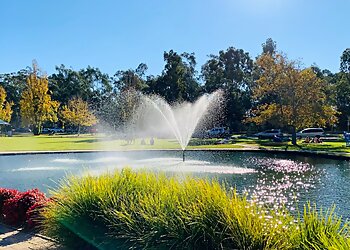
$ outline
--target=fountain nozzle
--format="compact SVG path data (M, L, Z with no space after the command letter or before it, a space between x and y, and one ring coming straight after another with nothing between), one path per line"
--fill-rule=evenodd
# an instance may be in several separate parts
M185 150L183 150L183 162L185 162Z

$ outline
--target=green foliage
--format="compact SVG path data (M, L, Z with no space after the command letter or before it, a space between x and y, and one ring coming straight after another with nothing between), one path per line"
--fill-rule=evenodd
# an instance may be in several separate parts
M300 249L313 249L317 250L326 249L331 249L335 250L344 249L350 249L349 231L349 226L348 222L343 223L340 217L334 214L335 207L328 209L325 213L323 210L317 211L316 206L312 206L308 203L304 208L303 220L299 219L300 233Z
M149 88L145 93L157 94L165 98L168 102L172 103L180 101L194 101L199 95L199 91L200 89L198 81L196 79L196 72L195 68L196 64L196 61L194 53L186 53L179 54L171 49L169 52L164 52L164 58L165 64L164 69L161 75L153 79L149 79L148 82Z
M237 49L233 47L229 47L226 51L220 51L218 56L214 55L211 55L209 60L202 66L202 77L204 81L204 91L210 93L218 89L222 89L226 96L224 96L226 108L224 113L225 117L223 121L218 121L219 123L228 125L233 131L238 131L242 128L241 123L244 116L251 106L251 94L252 78L253 62L248 53L241 49Z
M305 223L301 220L297 221L285 211L275 212L249 202L244 198L238 197L235 191L227 191L215 181L200 180L189 178L181 180L160 174L141 172L137 173L125 168L120 172L98 176L71 177L62 184L61 188L53 193L55 202L51 203L44 212L43 232L75 248L90 244L99 249L116 249L137 248L160 249L304 249L312 237L312 245L321 246L326 244L329 248L337 246L348 246L348 239L345 233L348 228L347 223L340 228L339 219L331 213L328 217L319 217L315 211L305 210Z
M276 57L278 53L274 39L268 38L262 45L262 55L255 60L244 50L230 47L226 50L222 50L216 55L210 55L207 61L201 68L201 75L196 71L197 63L194 53L179 53L173 50L164 52L163 56L165 64L162 72L157 75L146 75L147 65L142 62L136 69L116 70L115 76L110 76L97 68L88 66L79 70L68 68L64 65L57 66L55 72L48 77L50 95L63 105L67 105L69 100L75 96L79 96L91 106L103 126L116 129L125 125L127 107L123 107L124 93L129 93L131 89L148 94L158 94L171 103L182 101L194 101L201 93L210 93L220 88L224 90L226 107L219 119L213 122L213 126L228 126L234 131L246 130L245 118L250 115L254 116L259 112L265 120L267 127L282 123L282 119L287 112L283 112L283 116L276 114L276 110L281 112L284 108L277 105L262 106L266 104L271 104L271 99L279 102L293 98L293 86L301 86L296 79L307 79L305 72L303 77L296 76L292 71L286 72L283 82L291 88L285 88L288 98L281 97L272 92L257 100L252 90L259 83L258 79L269 69L260 66L261 57L268 56ZM317 120L317 124L333 123L339 118L338 130L347 130L347 117L350 116L348 95L350 55L350 49L346 48L342 54L340 60L340 72L334 74L328 70L323 70L314 65L305 70L295 67L297 71L307 71L311 70L322 83L322 90L315 95L310 93L309 96L316 96L312 111L307 114L303 113L303 120ZM20 101L26 86L26 80L33 70L28 67L17 72L0 74L0 85L6 90L8 103L13 103L12 109L13 113L11 123L18 128L22 120L28 120L26 116L20 113ZM276 78L266 78L267 82L273 83ZM307 91L315 92L319 90L318 86ZM314 86L316 80L305 86ZM334 113L335 109L342 113ZM268 65L272 70L274 65ZM255 110L251 112L253 105ZM282 77L277 77L280 81Z
M348 48L344 50L341 56L340 70L343 72L348 73L350 73L350 48Z
M19 104L21 97L22 93L26 86L26 80L28 76L30 73L29 69L23 69L17 72L0 74L0 84L5 90L7 94L6 98L9 103L13 103L12 109L13 113L12 115L11 124L15 126L20 126L20 104Z

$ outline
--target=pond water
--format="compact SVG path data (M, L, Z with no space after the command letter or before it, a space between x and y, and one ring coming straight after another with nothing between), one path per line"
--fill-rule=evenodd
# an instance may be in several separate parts
M154 171L163 171L171 175L175 174L181 177L189 175L194 177L216 179L224 183L228 187L236 188L239 193L247 193L249 198L253 199L262 204L267 204L278 209L283 205L292 211L296 211L297 206L302 207L307 201L328 208L335 204L337 213L342 215L344 219L350 218L349 206L350 202L350 161L338 160L292 155L275 154L259 152L255 153L249 152L223 151L186 151L186 161L182 163L182 151L133 151L131 152L86 153L52 154L0 156L0 187L15 188L23 191L32 188L38 188L47 193L49 189L56 188L61 180L67 175L99 174L128 166L136 170L143 169Z

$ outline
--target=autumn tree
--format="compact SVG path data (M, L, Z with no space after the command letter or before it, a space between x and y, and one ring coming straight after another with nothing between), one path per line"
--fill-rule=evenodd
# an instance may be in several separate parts
M323 127L327 124L334 124L337 120L336 116L337 112L327 101L326 95L324 91L325 83L323 80L316 76L312 68L300 69L297 62L288 60L286 56L279 54L272 55L270 54L263 54L257 60L257 65L260 69L261 74L253 90L253 96L256 106L252 111L248 120L260 124L268 122L273 125L282 127L291 126L293 130L293 144L296 144L295 130L305 127L315 126L319 126Z
M80 135L80 132L81 126L91 126L97 123L97 119L93 113L89 110L88 103L82 100L82 99L78 97L74 97L70 100L69 100L68 104L64 106L63 107L60 113L64 121L78 127L78 135Z
M12 110L13 102L10 102L6 101L6 97L7 95L5 90L1 85L0 88L0 119L6 121L6 122L10 122L12 113L13 112Z
M23 125L31 125L33 129L33 133L38 136L41 132L43 123L47 121L56 122L57 120L57 111L59 106L59 102L51 100L50 92L48 86L48 80L46 76L40 76L38 72L36 64L33 64L33 72L28 76L27 81L26 89L22 93L20 103L20 111Z

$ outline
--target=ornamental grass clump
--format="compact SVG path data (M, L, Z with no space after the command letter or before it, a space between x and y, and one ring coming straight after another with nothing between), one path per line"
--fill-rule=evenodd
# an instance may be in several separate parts
M286 211L275 211L252 203L237 195L235 190L229 190L214 181L200 179L186 178L181 180L161 174L142 172L134 172L129 169L125 169L120 172L98 176L72 177L62 183L61 188L54 192L54 200L44 207L40 216L43 218L42 229L44 233L73 248L122 249L252 249L350 249L348 233L349 227L348 223L342 223L340 218L335 215L332 210L325 214L321 211L317 212L316 208L305 207L303 216L295 218Z
M97 177L87 176L82 178L72 177L67 180L58 191L54 192L55 201L48 204L43 213L44 220L42 230L47 234L73 247L80 247L93 246L99 249L136 248L147 248L168 249L172 248L189 249L294 249L297 244L297 226L290 215L283 213L266 212L264 208L259 207L243 198L238 197L234 191L227 191L215 181L199 180L188 178L181 181L175 178L168 178L164 175L144 172L135 173L128 169L122 171Z
M321 209L317 212L316 205L312 206L308 203L304 208L303 219L298 222L300 228L299 232L300 242L300 249L332 249L336 250L343 249L350 249L349 228L349 221L343 222L341 218L334 213L335 207L332 208L325 211Z

